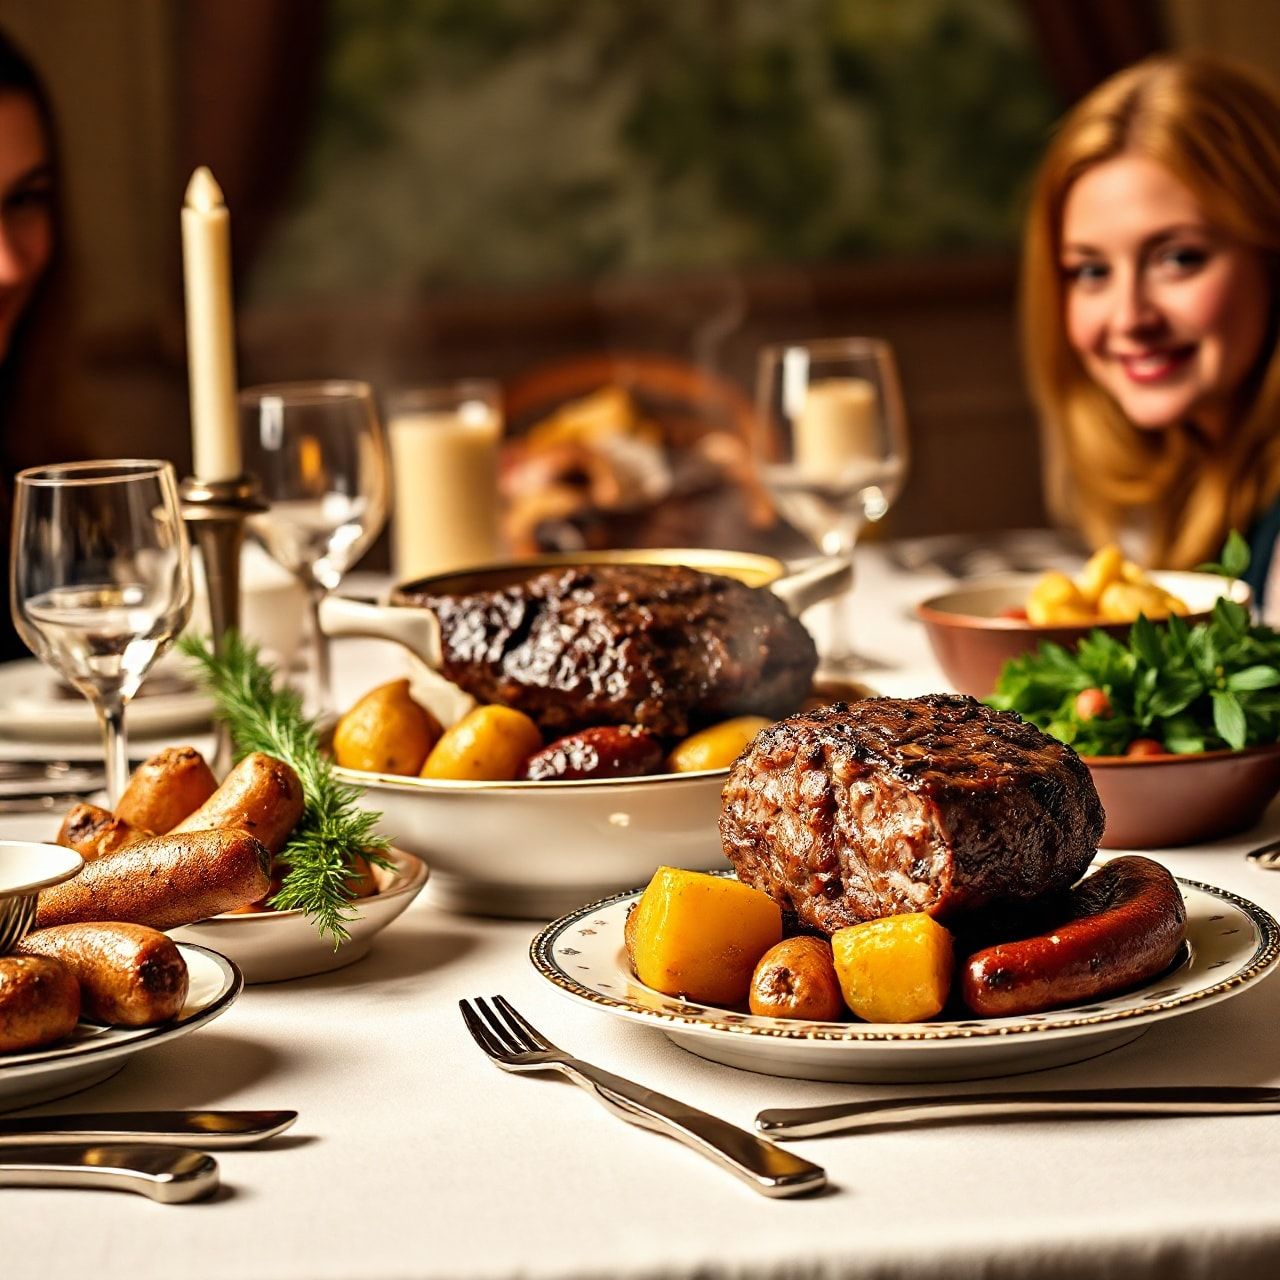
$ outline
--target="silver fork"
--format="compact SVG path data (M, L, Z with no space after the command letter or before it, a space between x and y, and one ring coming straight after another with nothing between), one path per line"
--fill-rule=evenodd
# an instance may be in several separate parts
M498 1067L511 1072L558 1070L597 1096L607 1109L629 1122L671 1136L729 1170L760 1193L772 1197L790 1197L818 1190L827 1184L824 1169L727 1122L578 1059L560 1050L542 1035L500 995L491 997L493 1008L482 998L458 1001L463 1018L474 1040Z

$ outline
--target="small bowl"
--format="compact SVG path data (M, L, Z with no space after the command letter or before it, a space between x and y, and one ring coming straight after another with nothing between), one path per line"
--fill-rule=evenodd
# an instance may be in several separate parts
M335 950L331 939L322 936L301 910L229 913L169 931L176 941L200 944L225 956L240 968L248 984L272 982L329 972L358 961L369 952L373 937L400 915L428 881L428 866L411 853L392 848L387 855L396 869L373 868L380 892L353 902L354 916L348 923L350 938Z
M0 840L0 955L10 951L30 929L34 922L39 891L63 882L78 874L85 863L80 855L71 850L55 844L16 840Z
M1234 835L1253 826L1280 789L1280 745L1270 745L1238 751L1226 750L1187 755L1170 754L1124 757L1085 757L1107 817L1101 846L1110 849L1148 849L1194 845Z
M1133 622L1106 623L1066 626L1033 624L1025 620L1001 616L1006 610L1022 608L1041 574L1019 574L962 587L930 598L916 606L916 616L923 622L935 656L948 681L957 691L981 698L992 693L1004 662L1036 650L1040 642L1051 642L1072 650L1081 638L1096 628L1124 641ZM1146 575L1156 584L1183 600L1190 610L1183 620L1190 624L1209 619L1216 599L1224 595L1241 604L1249 605L1252 593L1246 583L1213 574L1177 571L1155 571Z

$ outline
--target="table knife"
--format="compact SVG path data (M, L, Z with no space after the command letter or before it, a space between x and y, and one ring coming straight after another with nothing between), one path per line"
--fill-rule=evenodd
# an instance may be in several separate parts
M1176 1115L1280 1113L1280 1088L1212 1086L1104 1088L906 1097L791 1109L765 1109L756 1116L756 1129L772 1138L805 1138L900 1124L1031 1117L1093 1117L1105 1115Z
M219 1171L215 1159L204 1152L151 1145L97 1145L63 1146L30 1145L5 1149L0 1155L0 1187L13 1186L131 1191L165 1204L185 1203L210 1196L219 1186Z
M0 1158L7 1158L8 1148L37 1144L44 1146L95 1143L130 1143L222 1149L246 1147L271 1139L286 1130L297 1120L297 1111L161 1110L154 1111L89 1113L0 1118Z

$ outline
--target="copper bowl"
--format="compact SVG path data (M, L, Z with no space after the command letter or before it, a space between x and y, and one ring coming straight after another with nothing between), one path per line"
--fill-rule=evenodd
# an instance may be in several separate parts
M1128 636L1132 622L1064 626L1032 624L1024 619L1003 616L1007 611L1023 607L1040 574L1019 574L962 587L931 597L916 606L916 615L924 625L937 662L954 690L980 698L988 696L994 689L1004 662L1035 651L1041 642L1051 642L1072 650L1081 638L1097 628L1122 641ZM1242 605L1251 602L1251 591L1245 582L1207 573L1156 570L1148 575L1154 582L1187 603L1189 612L1184 620L1190 624L1209 619L1215 600L1223 594Z
M1194 754L1085 758L1105 810L1106 822L1101 847L1112 849L1146 849L1195 845L1237 834L1253 826L1280 789L1280 743L1237 751L1227 750Z

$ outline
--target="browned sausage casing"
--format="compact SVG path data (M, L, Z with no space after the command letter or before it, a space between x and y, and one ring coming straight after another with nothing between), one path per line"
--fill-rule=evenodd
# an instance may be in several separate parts
M173 832L191 832L235 826L249 832L273 854L281 849L301 816L304 802L301 784L294 770L286 763L263 753L255 752L245 757L227 776L216 792L200 807L173 828Z
M77 803L67 812L55 842L74 850L88 862L110 855L131 844L146 838L149 832L137 829L128 822L97 806L86 803Z
M176 944L165 934L141 924L106 922L63 925L34 931L17 943L18 954L50 957L63 963L79 982L82 1015L110 1025L135 1027L164 1022L178 1015L185 1001L189 983L188 968Z
M269 855L260 842L247 832L238 828L176 833L153 837L130 846L105 859L88 863L75 878L39 893L36 922L38 928L78 922L127 921L166 930L211 917L262 897L269 887Z
M662 772L664 750L659 739L647 731L633 726L600 726L585 729L557 740L531 756L526 763L522 777L527 780L571 780L638 776Z
M1186 935L1185 905L1175 879L1162 865L1142 856L1115 857L1064 895L1066 905L1060 924L1037 936L984 948L970 956L962 975L963 1002L976 1013L985 1016L1024 1014L1094 1000L1133 986L1160 973L1172 962Z
M65 1038L75 1027L79 1017L80 995L77 980L67 967L56 960L42 956L0 955L0 1053L37 1048Z
M146 760L134 773L115 807L115 815L137 829L158 834L167 833L199 808L217 791L218 785L214 774L200 753L190 746L167 748Z

